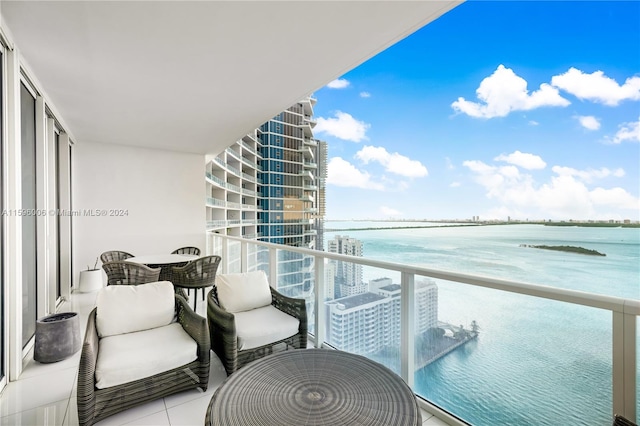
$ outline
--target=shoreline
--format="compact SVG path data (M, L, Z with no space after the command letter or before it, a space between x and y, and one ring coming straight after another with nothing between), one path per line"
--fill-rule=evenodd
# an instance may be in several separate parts
M353 228L325 228L325 232L356 231L384 230L403 229L447 228L450 227L464 227L487 226L514 225L538 225L564 227L623 228L640 228L640 223L602 223L580 222L485 222L459 222L459 223L448 221L394 221L372 220L351 220L348 222L417 222L440 223L450 223L447 225L419 225L413 226L409 225L403 226L375 227ZM333 222L341 222L341 220L337 220Z

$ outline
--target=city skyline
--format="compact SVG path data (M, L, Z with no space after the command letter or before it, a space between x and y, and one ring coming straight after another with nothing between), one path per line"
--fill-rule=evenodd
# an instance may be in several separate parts
M640 54L640 4L635 2L467 2L314 93L317 98L315 137L328 142L327 219L463 219L478 215L481 220L551 220L640 220Z

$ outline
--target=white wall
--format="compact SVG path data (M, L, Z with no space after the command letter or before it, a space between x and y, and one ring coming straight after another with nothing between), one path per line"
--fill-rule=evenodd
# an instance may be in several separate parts
M73 194L72 204L75 212L79 212L80 216L73 217L74 286L77 286L79 271L94 263L96 258L103 252L109 250L123 250L136 255L168 253L179 247L188 245L199 247L204 253L206 238L205 178L205 156L201 155L99 143L81 143L74 146L72 170ZM84 211L89 210L95 213L98 209L106 211L107 216L86 216ZM123 210L127 212L122 216L112 216L113 210Z

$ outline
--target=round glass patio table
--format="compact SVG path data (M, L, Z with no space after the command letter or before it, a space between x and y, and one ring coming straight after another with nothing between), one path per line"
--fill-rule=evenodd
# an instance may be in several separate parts
M241 425L245 426L260 425L296 426L305 425L339 425L358 424L370 426L420 426L422 422L420 411L414 394L401 378L384 366L361 356L331 349L300 349L281 352L250 363L229 376L218 388L211 399L205 419L205 426Z

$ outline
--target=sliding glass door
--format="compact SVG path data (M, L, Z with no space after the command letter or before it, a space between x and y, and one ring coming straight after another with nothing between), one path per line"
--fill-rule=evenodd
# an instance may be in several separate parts
M20 96L21 112L21 194L22 202L19 210L22 223L22 347L26 346L35 333L35 328L37 317L37 247L36 182L36 98L22 82Z

